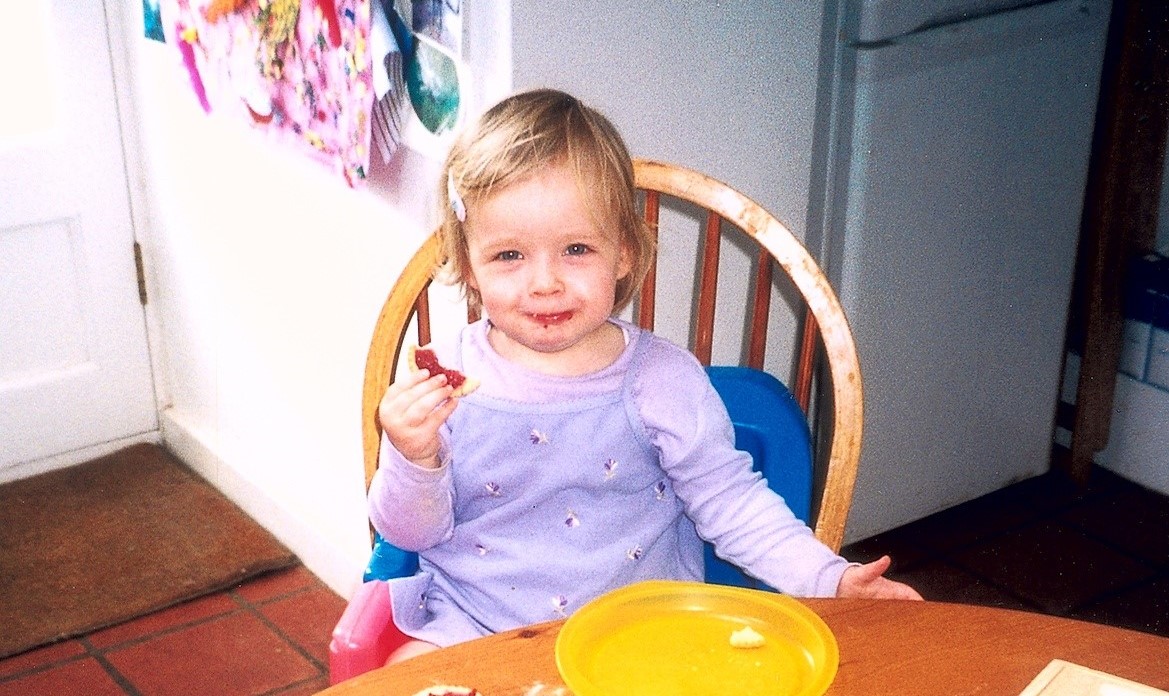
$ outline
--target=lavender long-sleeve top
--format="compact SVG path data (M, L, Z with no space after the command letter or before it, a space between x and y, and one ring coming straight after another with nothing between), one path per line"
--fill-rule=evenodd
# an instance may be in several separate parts
M702 580L702 538L713 543L718 554L777 589L797 596L833 596L848 562L824 546L752 469L749 456L735 449L733 429L724 406L692 354L628 323L615 320L628 337L626 349L612 365L580 377L548 377L505 361L488 344L489 321L480 321L466 328L452 345L436 347L440 360L482 380L479 390L463 399L442 430L444 464L433 471L411 464L383 439L382 463L370 489L370 518L388 542L420 554L420 574L390 582L396 623L407 634L442 645L562 616L602 593L641 579Z

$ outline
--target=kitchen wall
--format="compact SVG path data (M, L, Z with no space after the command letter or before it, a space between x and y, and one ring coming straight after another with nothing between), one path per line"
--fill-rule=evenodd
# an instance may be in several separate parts
M822 3L779 3L757 0L729 3L696 1L631 3L611 0L583 3L512 0L514 83L517 88L550 86L568 90L603 111L621 131L634 155L684 163L737 186L797 229L803 226L807 206Z
M1115 391L1108 446L1095 457L1100 465L1128 479L1169 496L1169 319L1163 315L1156 320L1130 318L1125 321L1125 337ZM1169 289L1166 283L1161 283L1162 293Z

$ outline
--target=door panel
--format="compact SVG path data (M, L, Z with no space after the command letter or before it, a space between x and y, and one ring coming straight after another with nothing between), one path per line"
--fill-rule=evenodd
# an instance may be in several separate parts
M29 3L10 3L0 13L0 81L8 95L23 94L0 114L0 308L0 480L6 469L155 430L157 425L144 315L138 294L129 199L103 3L41 0Z

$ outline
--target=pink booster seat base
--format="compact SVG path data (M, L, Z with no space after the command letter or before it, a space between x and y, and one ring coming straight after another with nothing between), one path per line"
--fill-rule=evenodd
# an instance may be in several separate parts
M358 588L333 631L329 650L330 668L330 683L335 684L382 666L392 651L410 639L398 630L393 621L391 604L387 582L380 580L371 580L364 583Z

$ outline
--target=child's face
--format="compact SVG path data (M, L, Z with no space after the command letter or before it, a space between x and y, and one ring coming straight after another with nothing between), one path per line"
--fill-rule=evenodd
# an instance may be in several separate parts
M467 237L471 276L467 283L481 294L483 307L495 328L504 333L510 358L546 365L549 358L579 363L599 350L614 303L616 282L630 272L630 263L616 229L599 229L582 196L572 172L562 165L546 169L495 192L468 210Z

